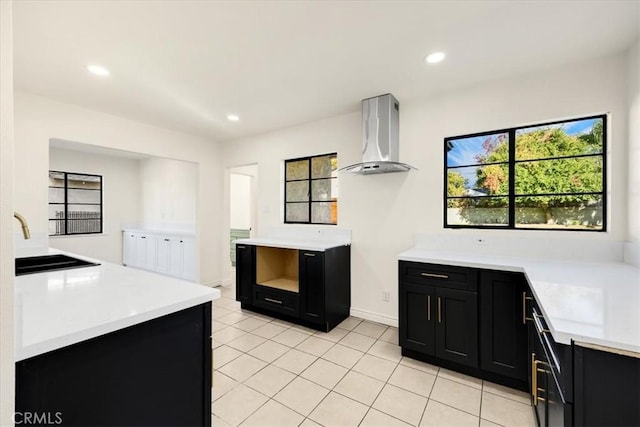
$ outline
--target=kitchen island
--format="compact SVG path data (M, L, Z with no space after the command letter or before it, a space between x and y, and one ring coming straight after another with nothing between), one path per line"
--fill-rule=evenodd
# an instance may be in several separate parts
M302 231L296 235L291 235L276 229L270 236L236 240L236 298L243 308L278 317L327 333L350 315L351 289L351 261L350 232L343 230L331 230L325 235Z
M79 256L101 265L81 268L32 274L15 277L15 310L16 410L17 416L34 415L60 425L210 425L211 409L211 335L212 301L221 295L218 290L155 274ZM17 252L17 257L34 256L61 252L47 249L31 249Z

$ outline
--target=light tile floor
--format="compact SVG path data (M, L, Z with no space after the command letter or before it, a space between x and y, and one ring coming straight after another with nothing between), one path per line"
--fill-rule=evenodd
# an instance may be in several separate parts
M214 329L213 336L214 358L212 424L216 427L240 426L281 427L293 426L360 427L415 426L477 426L531 427L535 425L528 394L401 356L397 328L350 317L329 333L322 333L287 322L240 309L233 287L221 287L222 297L214 302Z

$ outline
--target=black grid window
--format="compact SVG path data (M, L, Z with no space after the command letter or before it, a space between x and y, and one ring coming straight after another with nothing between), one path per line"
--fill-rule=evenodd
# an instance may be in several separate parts
M53 236L62 235L89 234L102 233L102 176L86 174L55 171L49 171L49 235Z
M594 116L448 138L444 140L445 179L444 198L444 226L448 228L487 228L606 231L606 151L607 115Z
M285 223L330 224L337 224L338 183L337 176L337 153L293 159L285 161L285 200L284 213Z

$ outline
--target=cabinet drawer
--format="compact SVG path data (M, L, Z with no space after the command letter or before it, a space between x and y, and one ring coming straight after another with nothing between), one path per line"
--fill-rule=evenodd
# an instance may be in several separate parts
M478 274L477 270L472 268L412 262L404 261L400 261L399 266L400 280L421 284L424 284L474 292L477 292L478 286L477 282Z
M255 306L275 311L292 316L299 316L299 295L293 292L289 292L273 288L258 285L254 285L254 296L253 303Z

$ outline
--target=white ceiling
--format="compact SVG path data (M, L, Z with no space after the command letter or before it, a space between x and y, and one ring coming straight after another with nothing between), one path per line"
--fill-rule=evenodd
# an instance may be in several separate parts
M14 1L15 82L18 89L97 110L222 141L358 110L361 99L391 91L401 102L486 81L626 50L638 36L640 1L388 1L148 1ZM110 69L112 76L100 79L85 72L88 63L98 63ZM448 57L442 64L428 66L422 59L433 50L446 50ZM228 113L237 113L241 119L237 124L225 120Z

